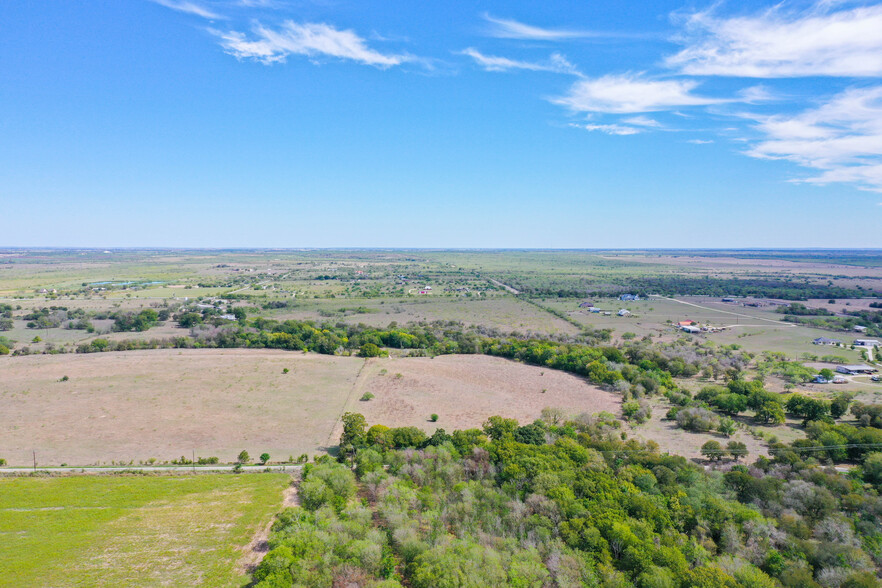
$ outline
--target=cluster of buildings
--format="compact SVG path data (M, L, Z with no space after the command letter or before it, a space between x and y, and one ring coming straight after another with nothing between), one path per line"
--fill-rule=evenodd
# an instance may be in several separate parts
M605 311L595 306L593 302L586 301L579 304L579 308L584 309L591 313L598 314L602 314L606 316L611 316L611 311Z
M843 344L841 340L824 337L818 337L812 341L813 344L818 345L840 346ZM867 339L859 338L854 340L853 345L856 346L871 347L882 346L882 342L876 339Z
M691 319L687 319L677 323L678 330L691 334L706 333L714 333L726 330L726 327L717 327L708 325L702 326L697 322Z

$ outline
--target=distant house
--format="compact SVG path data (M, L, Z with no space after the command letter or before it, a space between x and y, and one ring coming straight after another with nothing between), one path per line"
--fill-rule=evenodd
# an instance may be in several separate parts
M816 345L841 345L841 341L837 339L833 339L825 337L820 337L813 340L812 343Z
M875 339L854 339L854 346L860 346L873 347L882 345L879 340Z
M695 325L698 323L696 321L690 320L686 320L684 321L680 321L678 324L679 327L690 326Z
M867 327L865 326L856 325L855 327L854 325L854 331L859 332L865 332L867 331Z
M224 320L233 321L237 320L236 316L232 314L224 314L219 316L219 318Z
M592 313L600 313L602 312L600 308L596 307L591 307L587 310Z
M861 364L859 365L840 365L835 368L837 372L845 374L853 375L858 374L871 374L879 371L875 368L867 365Z
M595 305L591 302L585 301L587 302L583 302L578 306L581 308L593 308L594 306Z
M730 303L734 303L736 301L735 298L731 297L724 297L723 299L722 297L722 302Z
M617 314L618 316L622 316L622 317L631 315L631 312L626 309L620 309Z
M829 380L820 375L816 375L812 381L814 383L824 384L829 383Z
M622 294L619 298L620 301L639 301L640 299L638 294Z
M837 375L833 378L832 383L835 384L844 384L848 382L848 380L842 376Z
M701 329L699 327L688 325L681 325L679 328L681 331L692 334L696 334L701 332Z

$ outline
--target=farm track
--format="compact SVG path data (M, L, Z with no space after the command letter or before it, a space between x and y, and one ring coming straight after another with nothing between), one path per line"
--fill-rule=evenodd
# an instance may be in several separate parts
M236 568L237 572L241 575L253 573L255 569L261 562L264 557L269 550L269 545L268 541L272 527L278 516L272 516L266 523L257 528L251 541L247 546L243 548L243 555L237 564ZM297 486L292 479L292 483L283 491L282 504L283 508L300 506L300 499Z
M365 368L368 366L370 359L366 357L356 376L353 385L344 403L341 411L334 423L325 445L328 449L333 446L342 433L341 424L341 419L342 415L348 412L354 400L364 387L368 376L365 373Z
M650 295L651 298L667 300L708 311L721 313L748 318L755 320L768 322L780 327L791 328L797 327L799 325L787 323L781 321L763 318L741 313L716 309L703 306L697 304L663 296L655 295ZM765 325L745 325L737 324L735 325L729 325L729 327L762 326L767 326Z

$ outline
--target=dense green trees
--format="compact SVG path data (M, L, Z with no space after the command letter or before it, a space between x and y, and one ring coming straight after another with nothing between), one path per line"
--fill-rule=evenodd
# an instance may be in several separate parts
M155 310L149 309L145 309L137 313L125 313L121 312L114 315L114 322L112 327L114 331L146 331L157 324L159 320L159 315Z
M810 421L823 420L830 412L830 402L825 400L805 396L797 394L792 394L786 403L787 411L794 415L803 419L805 424Z
M459 431L409 439L415 444L398 450L388 448L396 429L367 425L355 416L347 439L358 441L345 465L328 462L305 468L301 490L304 507L285 510L273 527L269 553L254 574L258 586L408 586L421 587L586 586L759 587L788 586L876 586L873 569L882 545L881 502L877 493L843 476L780 453L773 461L762 458L749 468L735 463L724 473L704 471L682 458L658 453L653 447L621 439L613 421L601 416L551 424L551 418L522 426L508 418L492 417L485 424L486 431ZM860 474L869 485L882 483L882 452L868 454ZM708 456L742 458L747 450L742 443L712 444ZM836 426L820 423L819 436Z

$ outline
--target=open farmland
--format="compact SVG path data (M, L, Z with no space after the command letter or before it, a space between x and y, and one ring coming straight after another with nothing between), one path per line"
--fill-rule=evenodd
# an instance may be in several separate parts
M563 313L571 319L587 327L613 330L613 335L618 341L627 331L639 337L650 336L669 341L685 335L700 341L711 341L721 345L737 344L752 352L777 351L794 358L804 354L841 356L854 363L861 362L860 352L846 347L828 347L813 345L812 341L819 337L835 337L850 343L855 334L836 332L782 321L785 315L774 312L770 307L756 308L721 302L719 298L697 297L664 298L654 297L637 301L622 302L616 299L592 299L598 307L613 314L607 316L578 307L583 298L542 299L540 304ZM703 326L727 327L723 332L686 335L677 331L675 325L681 320L692 320ZM629 316L622 317L615 315L620 308L633 313Z
M0 436L0 452L12 465L28 465L35 449L39 465L79 465L139 462L154 458L165 462L182 456L217 456L223 461L232 461L243 447L255 455L267 451L275 460L320 451L336 444L335 424L344 410L362 410L372 422L433 427L426 421L431 412L442 416L439 427L477 427L488 417L498 413L528 422L538 417L543 407L559 407L573 413L618 409L618 397L592 387L578 377L487 356L455 356L369 360L358 358L261 350L168 350L78 355L43 355L0 359L0 399L5 411ZM357 402L365 391L372 391L377 398L370 402Z
M361 375L356 394L351 396L346 410L363 413L370 424L378 423L392 427L415 426L429 432L440 426L448 431L477 427L489 416L502 415L526 423L534 421L545 407L561 408L569 415L606 411L616 414L620 412L621 397L588 384L581 378L560 371L528 366L500 358L475 355L461 355L430 358L370 359ZM366 393L375 395L370 401L359 401L360 396ZM440 417L437 423L429 422L429 416L434 413Z
M573 335L580 331L575 326L535 306L511 296L501 296L472 299L462 298L428 297L393 300L367 300L359 302L335 300L311 300L299 302L296 307L267 314L273 318L322 321L332 319L354 324L362 323L383 328L393 321L399 324L423 321L457 321L469 325L477 325L505 332L536 333L544 335Z
M0 586L243 586L248 580L238 565L255 532L265 527L282 505L284 489L290 484L290 476L282 474L247 475L213 474L190 476L100 476L0 478Z
M229 462L244 448L256 455L266 450L277 459L304 452L314 453L323 447L352 387L363 359L255 350L158 350L106 354L39 356L4 358L0 362L0 402L5 406L0 445L10 464L27 464L35 448L41 465L111 463L158 459L164 462L185 455L217 456ZM66 374L70 381L58 381Z

